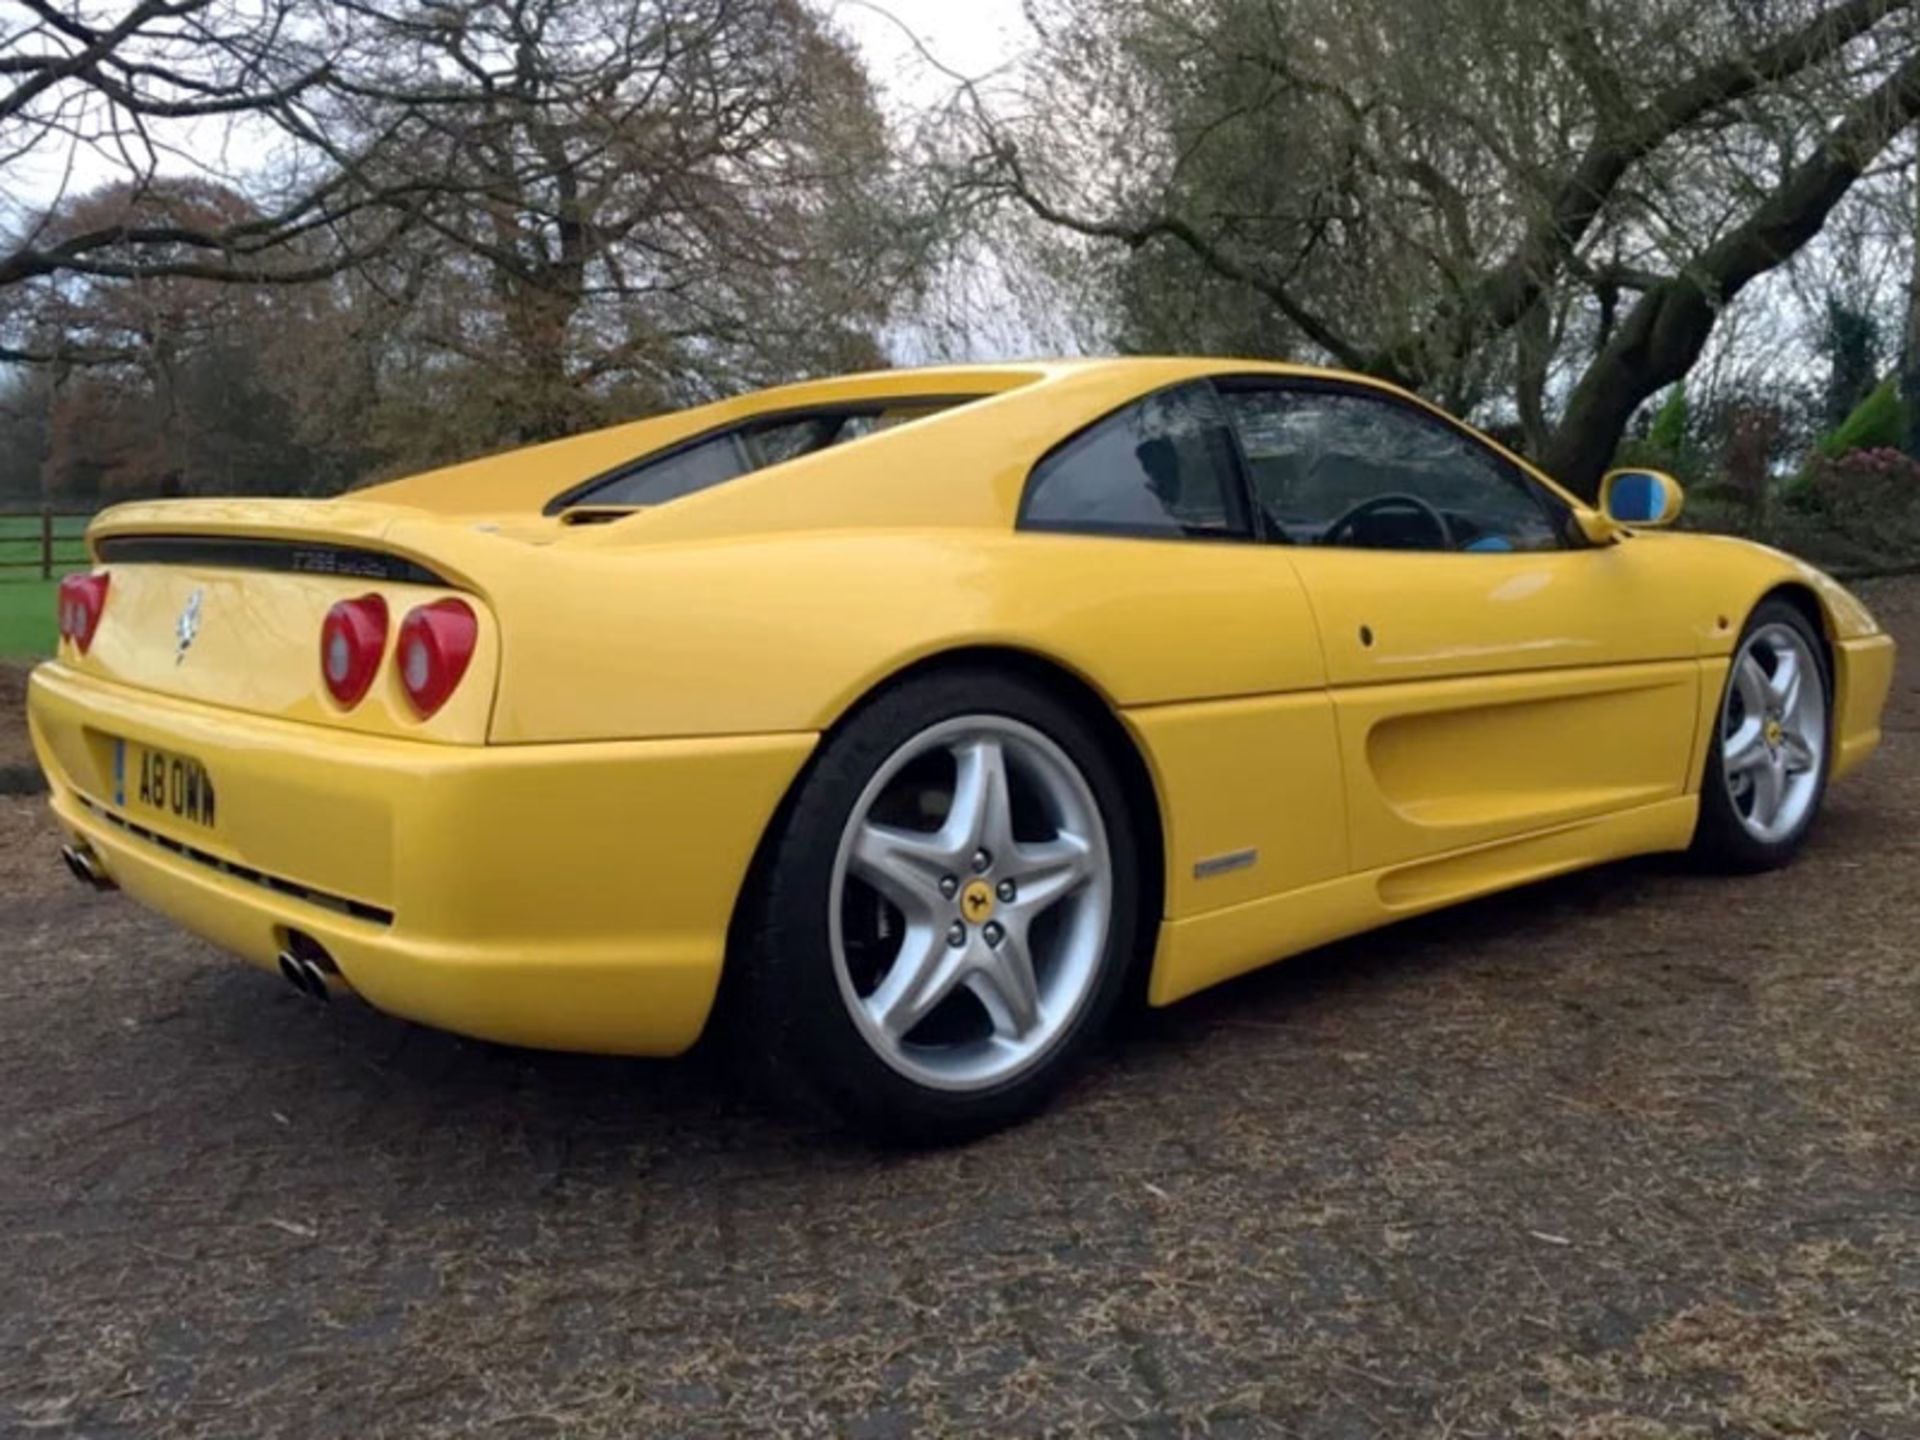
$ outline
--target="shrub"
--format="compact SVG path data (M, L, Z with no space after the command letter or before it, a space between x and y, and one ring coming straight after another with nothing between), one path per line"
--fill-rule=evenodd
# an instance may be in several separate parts
M1821 457L1832 460L1861 451L1899 450L1907 438L1907 418L1905 406L1898 393L1896 377L1889 376L1872 390L1838 426L1819 442L1817 450Z
M1843 482L1852 478L1879 477L1913 487L1920 495L1920 462L1892 445L1870 449L1855 450L1827 464L1827 468Z
M1687 447L1689 423L1689 404L1684 382L1674 386L1656 414L1648 435L1649 444L1658 451L1674 457L1680 456Z
M1773 491L1772 459L1784 428L1780 415L1774 410L1756 406L1741 406L1730 409L1727 416L1728 430L1722 454L1723 487L1731 498L1736 498L1757 514L1765 510Z
M1920 462L1889 446L1852 451L1840 456L1815 458L1803 480L1800 508L1816 514L1836 532L1876 546L1890 544L1904 550L1913 548L1920 519Z

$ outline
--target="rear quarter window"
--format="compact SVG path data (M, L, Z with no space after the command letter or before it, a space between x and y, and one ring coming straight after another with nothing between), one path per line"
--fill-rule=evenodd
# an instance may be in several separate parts
M548 503L545 514L558 514L578 506L610 510L655 506L818 451L846 444L982 397L959 395L862 401L754 417L631 461L570 490Z
M1074 533L1208 539L1247 539L1251 533L1231 430L1213 388L1203 382L1160 391L1109 415L1054 449L1033 469L1023 499L1020 524L1023 529Z
M745 473L750 468L737 436L729 433L703 441L654 461L638 465L591 492L591 503L610 506L652 506L723 483Z

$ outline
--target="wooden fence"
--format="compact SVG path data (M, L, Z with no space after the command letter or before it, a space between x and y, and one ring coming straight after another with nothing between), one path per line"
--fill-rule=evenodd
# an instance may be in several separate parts
M47 506L28 508L0 508L0 582L36 575L43 581L88 564L83 535L93 512Z

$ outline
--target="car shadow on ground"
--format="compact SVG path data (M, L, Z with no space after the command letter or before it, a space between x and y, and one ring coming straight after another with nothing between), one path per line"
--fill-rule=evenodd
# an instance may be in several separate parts
M260 1061L260 1096L292 1120L305 1105L302 1093L336 1092L326 1112L358 1116L346 1133L297 1121L345 1165L355 1145L431 1127L441 1139L465 1129L482 1148L507 1123L545 1148L585 1145L623 1179L630 1178L629 1150L669 1153L751 1171L797 1162L859 1164L886 1155L845 1132L760 1093L740 1074L739 1055L724 1033L711 1033L687 1055L672 1059L628 1059L540 1052L464 1039L382 1015L351 997L324 1005L302 998L256 970L234 967L200 971L180 1006L200 1011L240 1049L223 1057L223 1068ZM1395 1007L1418 1003L1415 993L1465 968L1498 982L1490 969L1539 985L1563 957L1555 945L1571 920L1602 928L1681 887L1702 883L1683 857L1635 859L1545 881L1412 919L1290 958L1161 1010L1140 1006L1126 1013L1041 1127L1072 1123L1062 1116L1102 1096L1123 1108L1131 1091L1158 1084L1203 1052L1230 1069L1232 1047L1270 1043L1258 1034L1378 1009L1375 1023L1419 1023ZM576 1153L567 1167L573 1179L585 1179Z

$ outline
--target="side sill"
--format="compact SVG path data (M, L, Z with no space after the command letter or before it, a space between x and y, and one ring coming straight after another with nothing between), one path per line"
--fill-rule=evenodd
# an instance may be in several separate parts
M1346 877L1199 916L1163 923L1149 986L1149 1003L1161 1007L1225 980L1335 940L1468 899L1628 856L1685 849L1692 837L1698 812L1698 795L1689 795L1421 861Z

